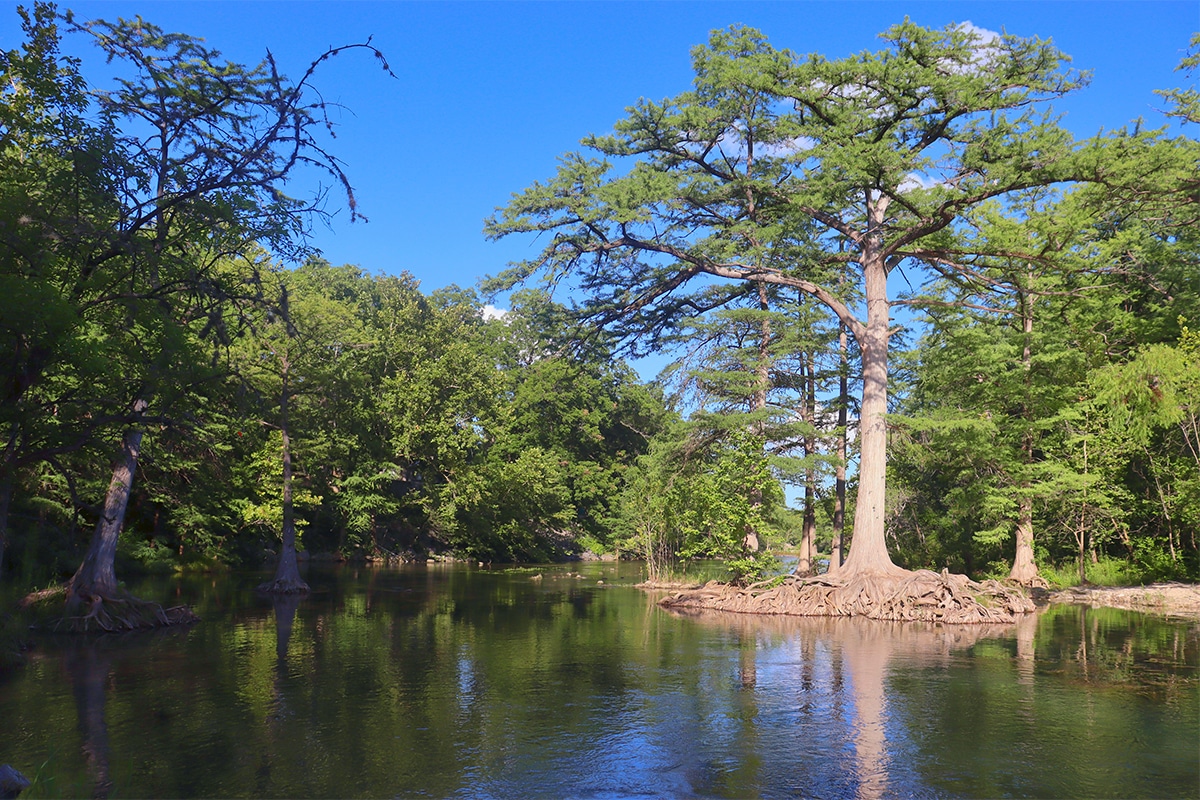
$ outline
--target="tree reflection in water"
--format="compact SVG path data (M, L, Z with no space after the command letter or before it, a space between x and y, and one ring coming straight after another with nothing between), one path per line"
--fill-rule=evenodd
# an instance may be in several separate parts
M790 640L801 655L795 682L803 698L813 690L816 656L819 646L829 650L833 694L851 706L854 720L848 731L854 750L855 797L870 800L891 796L889 778L897 753L888 738L888 708L885 683L892 661L902 657L906 665L932 666L949 661L954 651L967 649L983 639L1013 636L1014 625L970 625L938 626L917 622L903 623L839 617L798 617L702 612L683 615L700 624L728 629L743 643L739 667L743 688L758 686L759 674L753 652L744 645L761 637L773 644ZM1019 642L1023 631L1030 656L1038 616L1031 614L1025 624L1017 628ZM810 714L814 710L807 707L800 710ZM846 695L846 678L851 692Z
M276 624L276 642L277 674L286 673L286 664L288 648L297 611L304 596L299 594L272 595L272 601Z
M599 566L583 581L572 566L532 582L533 570L489 571L462 568L346 571L344 585L327 582L297 610L294 596L268 603L248 588L240 594L219 581L221 607L209 604L203 624L172 635L46 641L31 654L30 666L0 683L5 759L36 779L29 796L450 796L625 797L1132 796L1152 785L1164 796L1193 796L1197 778L1199 640L1191 627L1126 612L1055 606L1016 625L996 628L737 615L676 618Z
M96 636L86 635L66 644L62 662L73 691L86 769L93 787L92 796L96 798L107 798L112 788L109 763L109 741L105 713L106 692L109 679L112 673L112 654L105 648L111 636Z
M113 790L114 784L107 712L108 694L113 691L121 665L145 660L148 653L165 640L177 640L186 633L186 628L167 628L114 634L81 634L55 638L51 650L60 650L62 667L72 691L86 774L93 798L107 798Z
M286 750L289 737L288 725L295 723L295 715L288 704L287 693L289 678L288 651L297 612L301 601L308 595L296 593L272 594L271 599L275 621L275 648L276 656L271 684L270 705L271 711L265 716L267 736L255 776L256 787L259 794L268 794L275 790L273 768L277 762L282 762L280 750Z

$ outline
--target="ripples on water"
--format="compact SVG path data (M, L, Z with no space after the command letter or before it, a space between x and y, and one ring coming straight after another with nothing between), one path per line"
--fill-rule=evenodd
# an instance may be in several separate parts
M36 780L27 796L465 797L1195 797L1200 787L1200 702L1196 627L1129 612L1057 607L1016 626L941 628L850 620L671 616L634 587L639 565L591 564L533 570L450 567L375 569L344 567L308 575L314 594L294 606L262 600L250 591L262 576L246 575L140 588L143 596L185 594L205 620L189 630L122 638L41 640L28 666L0 683L0 758Z

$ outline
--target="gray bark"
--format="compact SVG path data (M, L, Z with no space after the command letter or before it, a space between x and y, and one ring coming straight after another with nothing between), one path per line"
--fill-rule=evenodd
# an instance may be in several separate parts
M82 604L87 604L91 597L112 597L118 590L114 567L117 544L124 520L140 453L144 431L135 423L123 436L121 448L106 495L104 507L93 534L89 549L82 563L68 585L67 610L72 613ZM135 415L140 416L148 406L147 400L137 399L133 408Z

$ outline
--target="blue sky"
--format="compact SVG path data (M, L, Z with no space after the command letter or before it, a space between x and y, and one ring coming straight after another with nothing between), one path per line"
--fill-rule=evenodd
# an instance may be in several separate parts
M257 63L269 47L287 74L298 75L327 47L372 37L388 57L399 79L388 78L364 55L351 55L331 61L316 80L327 98L347 105L333 150L343 160L368 223L351 223L344 211L329 230L317 229L315 241L332 263L353 263L372 273L410 271L427 291L453 283L466 286L533 251L530 239L487 243L481 233L484 218L532 181L551 177L558 155L573 149L584 134L605 132L639 96L660 99L688 89L691 78L689 47L704 42L711 30L739 22L761 29L776 47L837 57L880 46L876 34L907 16L931 28L965 20L988 30L1051 38L1081 69L1093 70L1092 86L1057 106L1078 136L1121 125L1139 116L1159 125L1157 89L1182 85L1186 77L1174 71L1200 21L1200 2L1140 2L648 2L430 3L408 2L60 2L84 18L140 15L163 28L202 37L231 60ZM0 47L17 47L22 37L14 3L0 21ZM84 75L100 75L104 68L82 39L66 42L65 51L86 56Z

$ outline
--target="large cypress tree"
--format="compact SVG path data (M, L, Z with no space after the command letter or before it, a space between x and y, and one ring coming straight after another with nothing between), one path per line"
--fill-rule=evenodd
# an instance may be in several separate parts
M891 320L888 276L900 269L916 283L931 275L969 283L981 277L956 228L971 209L1040 186L1071 180L1081 172L1073 137L1039 109L1047 102L1084 85L1082 76L1065 68L1066 58L1047 41L986 34L962 25L930 31L907 21L884 32L885 49L835 60L774 50L758 32L740 27L714 33L708 45L694 49L695 90L659 103L641 100L611 135L584 140L600 159L574 154L564 157L558 175L519 194L487 224L492 237L540 231L554 234L538 257L514 266L499 284L505 286L539 273L551 282L570 281L582 291L595 318L631 335L645 335L693 301L686 293L714 280L763 282L798 289L821 301L858 342L863 378L859 428L858 492L850 552L840 572L843 579L905 580L888 555L885 537L888 353Z

